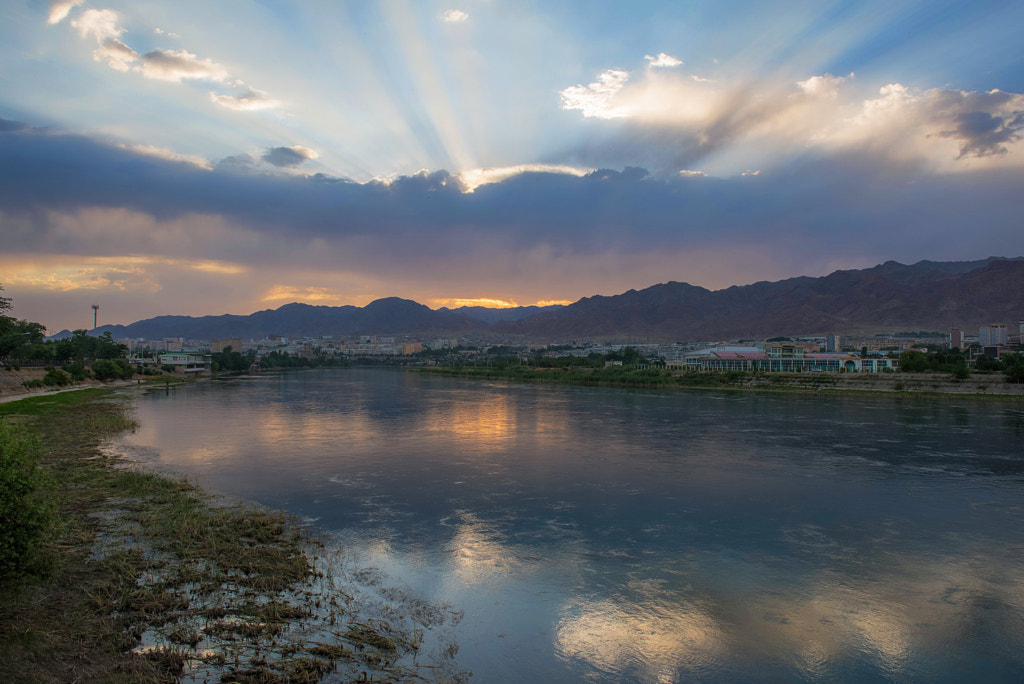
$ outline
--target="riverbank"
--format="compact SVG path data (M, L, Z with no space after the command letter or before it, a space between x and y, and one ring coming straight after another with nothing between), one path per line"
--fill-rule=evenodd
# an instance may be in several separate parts
M0 419L21 425L39 440L49 495L57 498L59 524L45 541L38 564L29 574L0 584L0 680L16 682L110 681L115 682L316 682L331 676L347 681L368 678L390 681L457 681L463 677L453 663L454 645L441 643L436 657L423 652L432 632L458 618L452 610L415 601L390 603L387 618L367 616L360 606L360 590L339 555L317 532L285 514L218 498L184 480L138 469L111 447L109 439L134 426L124 390L88 389L28 398L0 406Z
M1007 383L1001 373L984 374L976 373L963 380L955 379L949 374L875 373L757 373L741 371L717 371L709 372L656 368L635 369L627 366L613 366L605 368L534 368L523 366L500 368L463 366L459 367L426 367L415 371L427 374L487 379L498 379L598 386L694 389L724 389L770 391L882 393L904 395L947 395L981 397L1011 397L1024 398L1024 384Z

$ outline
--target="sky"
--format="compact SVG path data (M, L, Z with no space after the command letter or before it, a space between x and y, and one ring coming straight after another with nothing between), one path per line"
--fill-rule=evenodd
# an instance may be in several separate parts
M337 307L398 295L436 308L473 304L500 306L563 303L676 280L713 289L896 261L963 260L1024 255L1024 47L1024 3L1013 1L714 2L563 0L305 0L296 3L267 0L4 0L0 25L0 284L17 317L41 322L51 331L92 327L94 303L100 324L124 324L158 315L246 314L296 301Z

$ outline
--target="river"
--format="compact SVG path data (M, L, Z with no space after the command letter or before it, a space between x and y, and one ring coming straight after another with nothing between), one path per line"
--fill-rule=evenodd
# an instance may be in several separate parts
M482 682L873 681L1020 681L1024 672L1024 406L1019 400L992 401L851 395L637 390L473 381L381 369L333 369L214 380L152 392L135 401L140 427L126 442L162 468L188 474L208 489L279 508L312 520L360 559L429 600L446 602L466 612L458 631L458 662Z

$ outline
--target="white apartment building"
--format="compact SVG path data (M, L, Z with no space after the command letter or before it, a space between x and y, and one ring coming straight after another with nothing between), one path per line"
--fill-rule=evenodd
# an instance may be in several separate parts
M979 343L982 347L989 346L1005 346L1007 342L1007 329L1005 324L997 323L988 326L984 326L979 329Z

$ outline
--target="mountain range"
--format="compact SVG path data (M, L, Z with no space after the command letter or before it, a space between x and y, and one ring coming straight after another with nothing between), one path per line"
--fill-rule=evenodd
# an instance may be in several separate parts
M465 307L435 310L414 301L392 297L377 300L363 307L348 306L332 307L294 303L248 315L190 316L161 316L122 326L101 326L89 334L111 333L116 338L162 339L167 336L200 339L365 335L426 335L449 336L470 334L549 341L638 338L664 342L762 338L780 335L875 333L890 330L947 330L954 327L970 330L998 321L1014 327L1024 316L1024 257L1008 258L992 257L978 261L952 262L922 261L908 266L892 260L868 269L837 271L822 277L802 276L774 282L761 282L714 291L674 281L612 296L588 296L568 306L505 308ZM71 334L64 330L54 338Z

